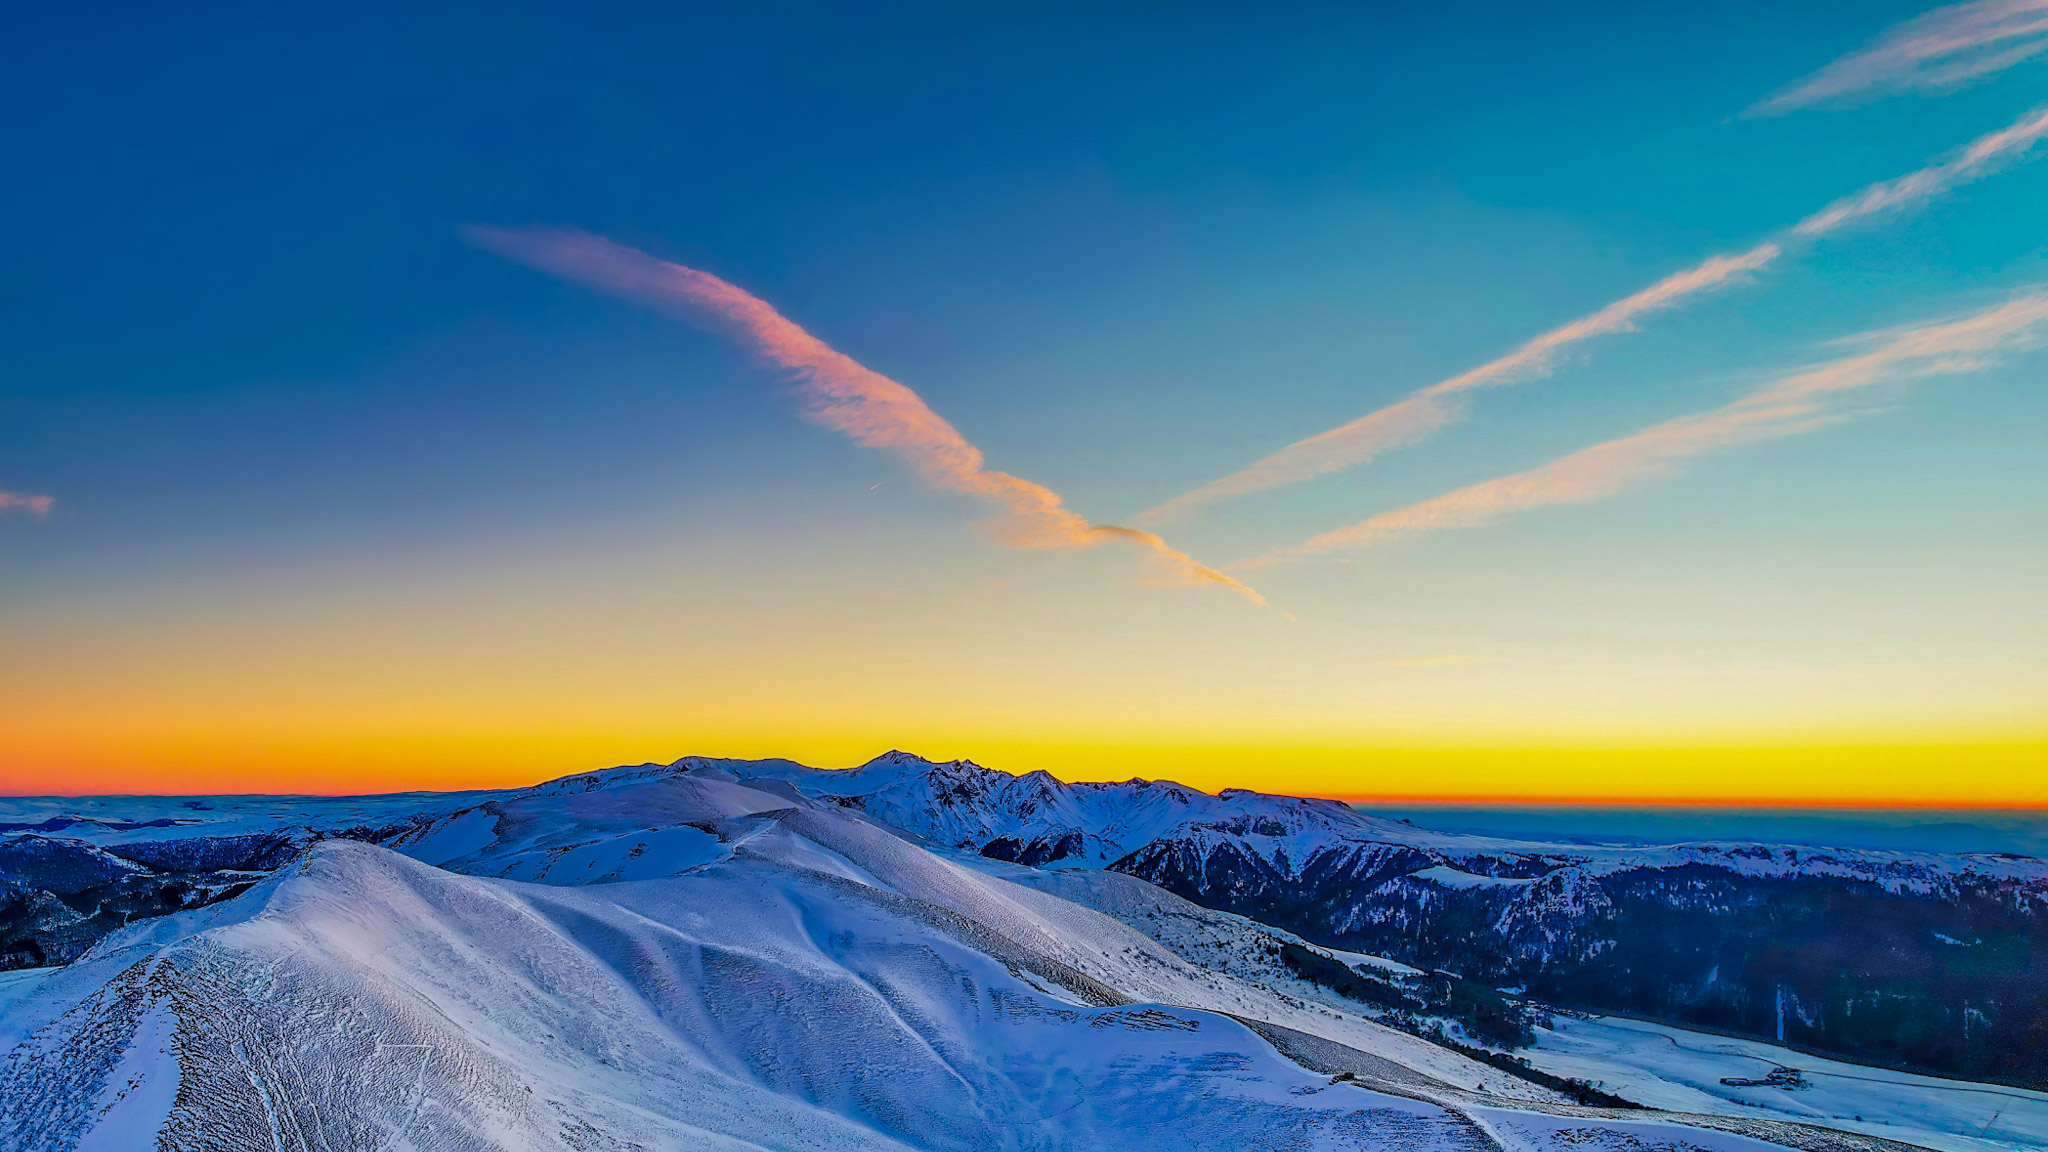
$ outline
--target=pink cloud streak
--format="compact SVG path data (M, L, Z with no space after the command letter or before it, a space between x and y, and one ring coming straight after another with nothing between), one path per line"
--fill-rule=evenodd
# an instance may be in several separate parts
M1586 316L1541 334L1504 356L1413 393L1399 401L1333 429L1290 444L1246 468L1188 492L1139 515L1140 523L1166 523L1219 500L1305 481L1369 461L1385 451L1417 441L1465 416L1464 391L1519 383L1549 375L1564 352L1594 337L1636 330L1636 321L1648 313L1672 308L1704 292L1745 281L1784 255L1781 242L1765 242L1738 254L1713 256ZM1871 216L1917 203L1987 174L2004 162L2020 158L2048 133L2048 110L2037 110L2009 126L1975 140L1953 158L1868 187L1797 223L1788 233L1788 240L1811 240Z
M2048 51L2048 0L1977 0L1932 10L1886 32L1869 47L1836 60L1794 87L1755 106L1747 115L1775 115L1803 108L1846 105L1894 92L1946 90L2008 69Z
M1641 315L1675 305L1687 297L1745 277L1776 259L1781 251L1777 244L1767 243L1735 256L1716 256L1606 306L1592 314L1538 336L1507 355L1413 393L1402 400L1333 429L1289 445L1245 469L1175 498L1141 515L1141 521L1164 522L1220 499L1300 482L1364 462L1388 449L1418 441L1437 429L1462 418L1465 406L1457 394L1478 388L1503 386L1548 374L1557 358L1573 344L1601 335L1632 330Z
M1149 531L1091 522L1065 506L1062 497L1041 485L985 466L984 455L909 387L871 370L820 341L764 301L708 273L682 266L580 231L564 229L509 229L478 227L465 232L472 243L500 256L682 317L733 338L767 362L791 374L807 419L904 460L929 487L971 496L1000 508L1002 514L987 525L1000 543L1017 548L1081 549L1113 541L1131 542L1148 554L1163 574L1152 583L1221 586L1262 605L1265 598L1245 584L1203 565Z
M1929 166L1890 181L1876 183L1803 220L1792 229L1794 235L1808 237L1822 235L1859 219L1929 198L1988 173L2002 163L2019 158L2048 135L2048 109L2040 109L2026 115L2006 128L1979 138L1949 161Z
M48 515L55 503L54 498L46 495L26 495L0 491L0 511L20 509L39 517Z
M1513 512L1602 500L1668 471L1677 461L1722 447L1797 434L1847 418L1833 403L1842 394L1888 382L1977 370L1991 365L1999 353L2034 346L2048 323L2048 295L2035 292L1960 320L1875 334L1861 340L1876 347L1786 377L1718 409L1674 419L1635 434L1595 445L1528 471L1483 482L1314 537L1304 543L1245 561L1232 567L1260 568L1335 552L1357 550L1426 531L1481 526Z

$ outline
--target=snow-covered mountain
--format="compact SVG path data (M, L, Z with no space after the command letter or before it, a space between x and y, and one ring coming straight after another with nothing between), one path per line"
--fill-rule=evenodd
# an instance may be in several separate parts
M892 753L851 771L700 758L571 776L526 790L404 798L47 799L0 802L0 894L72 914L73 963L0 978L0 1148L1153 1148L1892 1148L1880 1138L1834 1132L1812 1110L1694 1092L1700 1114L1601 1111L1573 1104L1509 1061L1480 1062L1418 1035L1412 1019L1331 984L1417 991L1450 954L1470 976L1530 969L1584 979L1671 917L1704 940L1738 937L1728 911L1752 908L1790 925L1813 892L1916 910L1974 964L1986 938L1962 921L1996 911L2038 926L2044 870L2039 861L1713 845L1607 849L1450 836L1366 816L1338 803L1233 791L1213 796L1168 783L1069 784ZM1929 1146L1974 1150L1960 1119L1904 1131ZM1685 988L1701 953L1661 958L1661 987Z
M1337 802L1228 790L1213 796L1167 782L1065 784L1043 773L1014 777L963 761L935 763L892 752L858 769L827 773L779 761L727 767L858 808L942 846L1036 866L1088 865L1138 876L1191 900L1291 930L1316 942L1522 988L1548 1001L1599 1011L1621 1011L1792 1040L1851 1057L2048 1085L2048 980L2031 957L2048 957L2048 860L2010 855L1965 855L1727 843L1607 846L1516 841L1433 832L1370 816Z
M781 760L732 761L685 758L671 769L712 768L752 780L784 780L808 794L832 797L935 843L1035 865L1061 863L1135 871L1173 854L1204 861L1223 851L1264 862L1280 875L1293 877L1319 867L1363 877L1428 872L1427 879L1449 888L1494 887L1567 871L1592 877L1641 868L1702 864L1756 877L1831 876L1867 882L1898 892L1949 894L1972 879L2038 884L2048 881L2048 863L2031 857L1818 849L1745 843L1613 846L1563 845L1434 832L1370 815L1337 801L1228 789L1213 795L1163 780L1068 784L1042 771L1015 776L966 761L934 762L894 750L854 769L820 770Z
M1663 1113L1599 1114L1329 1002L1194 962L1110 915L930 852L863 816L789 786L697 765L685 772L627 772L561 781L413 823L389 846L324 838L235 898L123 927L75 963L0 987L0 1145L12 1149L889 1149L1642 1148L1878 1147L1807 1126Z

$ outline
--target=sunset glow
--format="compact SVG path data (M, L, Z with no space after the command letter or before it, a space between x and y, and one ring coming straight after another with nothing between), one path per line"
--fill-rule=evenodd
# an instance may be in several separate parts
M750 7L609 19L506 16L487 33L361 11L315 37L255 17L202 27L156 12L108 36L46 12L36 33L92 48L26 61L1 83L36 113L15 129L14 238L0 280L12 320L0 342L0 793L358 792L495 787L696 753L852 766L890 748L1079 780L1153 779L1372 801L2048 807L2048 25L2034 2L1919 11L1490 12L1483 60L1450 12L1119 14L1109 36L1058 10L810 20Z

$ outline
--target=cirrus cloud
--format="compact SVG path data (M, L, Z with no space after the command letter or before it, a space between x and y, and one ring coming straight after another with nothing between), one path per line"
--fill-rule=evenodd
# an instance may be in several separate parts
M1263 606L1265 599L1254 589L1197 561L1149 531L1092 522L1067 507L1058 493L1031 481L986 467L982 452L905 385L873 371L816 338L762 300L716 277L576 229L471 227L464 233L473 244L502 257L678 316L732 338L766 362L788 373L808 420L844 434L861 445L886 450L901 459L930 487L971 496L996 507L1000 514L986 524L997 541L1016 548L1083 549L1119 540L1141 549L1159 573L1148 583L1220 586Z
M1245 468L1176 497L1138 516L1142 523L1168 523L1216 501L1301 482L1367 462L1385 451L1421 440L1435 430L1464 418L1467 392L1522 383L1549 375L1566 353L1594 337L1633 331L1643 316L1677 306L1709 291L1740 284L1778 260L1789 243L1810 241L1880 214L1907 209L2025 157L2048 133L2048 108L2030 112L2004 128L1980 137L1950 157L1897 178L1873 184L1799 221L1778 240L1762 243L1740 253L1714 256L1532 339L1502 357L1419 390L1398 401L1332 429L1288 445Z
M1782 251L1777 244L1767 243L1735 256L1716 256L1572 322L1533 338L1507 355L1420 390L1399 401L1343 425L1289 445L1242 470L1180 496L1142 514L1141 522L1166 522L1218 500L1300 482L1363 462L1389 449L1414 442L1465 415L1462 394L1475 389L1504 386L1545 375L1571 346L1599 335L1630 331L1642 315L1676 305L1689 296L1738 281L1775 260Z
M12 510L20 510L39 517L48 515L55 503L54 498L46 495L38 495L22 494L0 491L0 513Z
M1720 408L1673 419L1632 435L1591 446L1531 470L1474 484L1239 563L1235 568L1260 568L1332 553L1358 550L1425 532L1486 525L1514 512L1604 500L1669 471L1681 460L1728 446L1794 435L1851 417L1840 401L1850 393L1885 383L1978 370L1997 363L2000 355L2037 345L2048 328L2048 293L2036 290L1991 309L1950 321L1871 334L1851 342L1867 349L1787 376Z
M1989 76L2048 53L2048 0L1976 0L1933 10L1888 31L1867 47L1833 62L1811 76L1751 108L1746 115L1769 116L1807 108L1851 105L1904 92L1940 92Z

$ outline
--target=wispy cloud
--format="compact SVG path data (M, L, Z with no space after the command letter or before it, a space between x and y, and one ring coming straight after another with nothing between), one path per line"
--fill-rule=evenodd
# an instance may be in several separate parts
M0 512L12 510L22 510L39 517L48 515L55 503L54 498L46 495L28 495L0 491Z
M1238 472L1180 496L1141 515L1145 522L1166 522L1216 500L1292 484L1361 463L1389 449L1414 442L1465 415L1461 393L1480 388L1502 386L1545 375L1570 346L1599 335L1631 330L1638 316L1676 304L1689 296L1738 280L1778 258L1780 246L1768 242L1737 256L1716 256L1582 318L1538 336L1503 357L1423 389L1395 403L1333 429L1295 443Z
M1801 433L1854 415L1841 402L1845 394L1885 383L1982 369L1996 362L2000 354L2036 345L2048 327L2048 295L2038 290L1986 311L1942 323L1870 334L1850 343L1867 349L1788 376L1720 408L1675 419L1629 436L1592 446L1529 471L1485 481L1315 537L1298 546L1275 551L1232 567L1257 568L1335 552L1356 550L1427 531L1485 525L1513 512L1602 500L1668 471L1677 461L1724 447Z
M865 445L894 453L931 487L972 496L995 506L1002 514L986 524L998 541L1012 547L1079 549L1114 541L1126 541L1147 553L1161 574L1154 583L1221 586L1262 605L1265 601L1255 590L1200 563L1151 532L1092 522L1066 507L1060 495L1031 481L985 467L984 455L909 387L871 370L820 341L760 299L716 277L577 230L477 228L465 230L471 242L503 257L679 316L735 339L767 362L789 373L807 418Z
M1821 236L1863 218L1919 203L1984 175L2023 156L2048 135L2048 109L2038 109L2002 130L1981 137L1950 159L1894 179L1874 184L1804 219L1791 230L1795 236L1808 237Z
M1634 330L1642 316L1676 306L1706 292L1745 281L1780 258L1786 242L1811 240L1869 217L1915 205L2021 158L2048 133L2048 110L2036 110L2007 127L1977 139L1953 157L1895 179L1874 184L1797 223L1781 241L1766 242L1738 254L1714 256L1585 316L1538 336L1504 356L1420 390L1399 401L1340 426L1286 446L1246 468L1167 501L1137 517L1143 523L1167 523L1216 501L1297 483L1363 463L1388 450L1414 442L1466 415L1464 393L1483 388L1501 387L1547 376L1566 352L1594 337Z
M1831 63L1818 72L1750 109L1747 115L1775 115L1806 108L1851 105L1897 93L1944 91L2007 69L2048 52L2048 0L1977 0L1937 9L1892 28L1867 47Z

